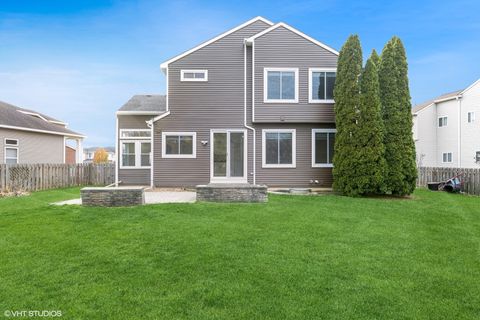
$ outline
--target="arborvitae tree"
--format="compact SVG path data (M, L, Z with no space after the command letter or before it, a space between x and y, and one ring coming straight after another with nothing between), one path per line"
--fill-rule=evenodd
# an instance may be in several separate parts
M337 74L334 92L336 122L337 134L336 132L333 176L334 180L333 187L337 191L347 195L356 195L359 193L355 181L356 174L355 169L356 161L355 156L357 153L356 134L360 101L359 78L362 71L362 52L360 42L357 35L351 35L343 46L338 57Z
M374 63L377 68L377 73L380 66L381 60L380 56L378 54L375 49L373 49L371 55L369 59Z
M386 170L383 124L380 99L380 91L377 66L374 61L378 56L374 51L369 59L368 59L360 80L360 106L358 116L358 127L356 137L357 151L355 168L356 174L355 180L359 193L364 194L384 193L386 190L384 183L384 177Z
M385 157L387 165L387 172L385 182L388 189L392 194L399 195L406 195L412 193L415 187L416 172L415 161L415 149L411 131L412 126L410 96L408 87L407 66L405 51L399 38L393 37L386 45L382 52L381 61L379 71L380 91L380 95L382 107L382 114L385 131L384 139L385 151Z

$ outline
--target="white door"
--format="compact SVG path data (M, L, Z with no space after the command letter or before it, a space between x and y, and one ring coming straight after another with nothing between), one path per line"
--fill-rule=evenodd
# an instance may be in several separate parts
M247 148L246 137L246 130L211 130L211 182L238 183L246 183L247 181L246 166L247 156L246 152Z

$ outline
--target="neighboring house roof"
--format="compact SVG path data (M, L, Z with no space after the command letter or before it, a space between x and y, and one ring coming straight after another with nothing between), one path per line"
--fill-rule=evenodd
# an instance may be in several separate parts
M181 54L174 57L162 63L160 67L164 72L169 64L206 46L224 37L253 23L257 21L261 21L271 26L274 25L272 22L260 16L258 16L242 24L223 33L214 38L211 39L191 49L186 51Z
M37 132L60 135L67 136L79 137L83 138L83 135L66 128L66 123L55 119L43 114L30 110L22 108L0 101L0 128L4 128L17 130Z
M117 111L117 114L131 115L140 114L150 114L157 115L166 112L166 95L135 95Z
M412 113L416 113L437 102L439 102L449 100L455 98L461 94L463 90L459 90L452 92L444 94L443 94L433 99L431 99L413 107L412 112Z
M90 147L88 148L84 148L84 153L87 152L92 152L92 151L94 152L99 149L103 149L108 152L113 152L113 153L115 152L115 148L113 147Z

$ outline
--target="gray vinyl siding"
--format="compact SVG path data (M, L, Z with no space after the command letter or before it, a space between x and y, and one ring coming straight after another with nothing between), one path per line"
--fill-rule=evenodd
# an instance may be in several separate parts
M255 122L260 122L323 123L334 123L334 104L309 104L308 100L309 72L309 68L327 68L336 67L337 63L337 55L321 47L283 27L280 27L255 39L254 47L255 77ZM298 103L280 104L270 103L264 104L264 69L269 67L299 68L299 96Z
M168 70L168 94L170 115L156 122L154 127L155 131L154 154L154 182L156 186L192 186L209 183L210 179L210 129L244 129L244 51L243 40L269 27L269 25L261 21L257 21L170 64ZM195 159L182 158L174 159L164 159L161 155L161 132L197 132L197 147ZM182 69L208 69L208 82L180 82L180 74ZM247 130L248 159L246 171L250 182L252 182L253 162L252 152L253 135ZM208 141L207 145L202 145L200 141Z
M4 163L5 157L5 138L12 139L18 139L19 141L18 149L19 161L20 164L31 164L35 163L50 164L57 164L64 163L64 136L31 132L7 129L0 129L0 163Z
M271 187L331 187L332 183L332 168L322 168L312 167L312 150L311 145L312 133L312 129L329 128L335 128L335 124L263 124L261 125L256 125L257 132L256 137L257 148L256 155L257 172L256 179L257 184L265 184ZM296 129L296 168L262 168L262 129ZM318 180L320 184L316 185L310 184L310 180Z
M129 185L150 185L151 180L150 169L118 169L118 180L122 182L122 184ZM152 116L128 115L126 116L118 116L118 137L120 137L120 129L149 129L145 121L152 119ZM120 166L120 159L116 159L119 166ZM119 148L117 157L120 157L120 150ZM119 143L118 147L121 147Z

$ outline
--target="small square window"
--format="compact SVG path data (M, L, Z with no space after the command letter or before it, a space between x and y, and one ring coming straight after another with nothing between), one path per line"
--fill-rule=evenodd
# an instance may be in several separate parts
M264 129L262 136L262 155L263 163L262 167L266 168L273 167L294 168L296 165L296 148L295 129Z
M439 117L438 120L438 126L441 127L446 127L448 122L448 118L446 116L444 117Z
M450 152L446 153L443 153L442 156L442 162L445 163L451 163L452 161L452 153Z
M298 68L264 68L264 103L294 103L298 102Z

